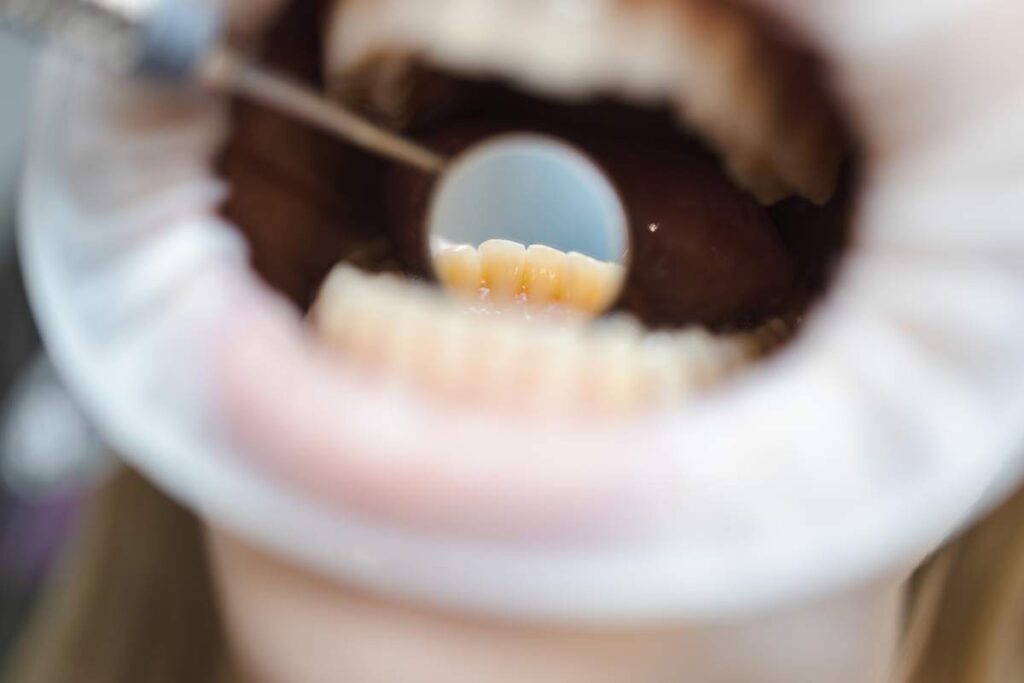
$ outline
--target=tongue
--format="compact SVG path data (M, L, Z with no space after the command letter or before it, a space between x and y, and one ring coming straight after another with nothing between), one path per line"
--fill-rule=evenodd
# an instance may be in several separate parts
M582 130L578 127L533 120L512 125L481 123L477 120L439 126L418 137L431 147L452 156L485 137L504 132L536 131L559 137L589 154L606 172L618 188L627 211L631 233L631 266L618 306L652 326L681 326L695 322L717 327L743 326L780 310L793 286L796 274L793 263L767 211L737 187L720 170L717 163L699 145L676 134L667 136L616 134L605 129ZM389 228L407 263L424 275L430 272L422 228L434 178L397 166L390 174L387 187Z

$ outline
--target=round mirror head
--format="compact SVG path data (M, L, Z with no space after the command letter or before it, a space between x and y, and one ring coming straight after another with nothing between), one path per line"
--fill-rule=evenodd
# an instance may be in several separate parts
M437 278L451 291L497 303L518 302L529 306L570 308L594 315L603 311L617 300L624 278L628 241L626 213L614 186L592 160L565 143L541 135L516 134L483 141L454 159L440 178L427 214L430 255Z

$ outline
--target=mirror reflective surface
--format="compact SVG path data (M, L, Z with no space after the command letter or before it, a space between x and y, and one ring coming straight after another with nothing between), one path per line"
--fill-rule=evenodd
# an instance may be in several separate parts
M438 279L451 291L494 304L520 303L536 308L572 309L590 314L601 313L616 301L623 283L628 250L627 218L618 193L598 166L579 151L553 138L519 133L486 140L453 160L440 180L428 212L427 223L432 262Z

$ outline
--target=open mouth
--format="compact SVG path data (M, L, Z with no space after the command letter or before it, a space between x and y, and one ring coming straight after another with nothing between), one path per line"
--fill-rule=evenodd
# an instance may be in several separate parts
M257 108L240 104L222 169L236 190L225 211L249 234L256 269L310 313L317 336L373 374L391 377L454 401L554 414L592 412L619 414L680 404L713 389L796 334L806 310L825 289L845 243L853 177L850 138L823 84L821 65L764 20L730 4L697 0L659 0L558 3L487 0L339 0L329 9L294 8L267 42L267 60L307 80L318 80L334 98L450 157L482 140L509 132L541 133L570 143L596 161L619 191L629 224L630 259L624 272L541 244L488 243L467 249L430 250L423 226L436 178L371 156ZM561 310L607 311L600 317L538 315L538 304ZM486 306L451 293L473 294L482 288L491 295ZM493 306L501 294L529 306Z

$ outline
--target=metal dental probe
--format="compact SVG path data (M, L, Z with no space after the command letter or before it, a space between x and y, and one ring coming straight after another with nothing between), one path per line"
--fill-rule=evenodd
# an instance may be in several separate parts
M74 55L112 71L170 83L193 83L253 100L326 131L374 153L432 174L440 174L448 161L436 153L323 98L313 90L293 80L253 64L221 42L222 17L220 3L210 0L0 0L0 26L10 26L14 31L52 43Z

